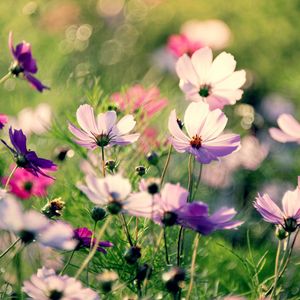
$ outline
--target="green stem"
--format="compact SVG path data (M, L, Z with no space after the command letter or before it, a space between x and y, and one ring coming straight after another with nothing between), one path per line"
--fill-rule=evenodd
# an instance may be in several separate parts
M74 254L76 250L76 247L71 253L71 254L68 259L68 260L60 273L60 275L63 275L69 265L70 264Z
M104 178L106 176L105 165L105 157L104 148L102 145L101 149L102 159L102 172Z
M179 232L178 236L177 249L177 266L180 266L181 250L181 242L183 231L183 226L181 226Z
M131 238L127 224L124 214L121 213L119 216L125 232L125 234L127 237L129 243L131 247L134 245Z
M165 225L163 229L164 231L164 239L165 253L166 261L167 265L170 265L168 250L167 239L166 228Z
M10 78L11 74L11 72L8 73L1 78L0 80L0 84L4 83L4 82Z
M279 273L278 275L279 260L281 249L281 242L279 239L278 244L276 256L275 262L274 275L274 280L273 289L271 295L271 300L273 297L273 295L276 296L276 290L278 279L278 277Z
M192 197L193 200L195 196L196 195L200 184L202 173L203 168L203 164L200 164L200 167L198 176L197 181Z
M160 186L162 186L165 178L166 172L168 168L169 165L172 152L172 145L170 145L168 152L167 158L164 166L160 181Z
M7 188L11 179L15 172L18 167L17 164L13 169L8 178L7 177L7 181L6 181L4 189L7 190Z
M0 258L0 259L6 255L21 239L19 238L13 242L5 251L1 253Z

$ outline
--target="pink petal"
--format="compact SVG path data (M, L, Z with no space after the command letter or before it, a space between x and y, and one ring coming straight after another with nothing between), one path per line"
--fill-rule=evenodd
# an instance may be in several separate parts
M76 112L77 120L80 126L84 131L89 132L98 133L98 131L95 119L94 112L93 108L89 105L87 104L83 104L85 105L80 105Z
M136 122L134 119L133 115L127 115L120 119L120 120L117 124L115 128L117 129L116 131L118 135L123 135L128 133L135 127L136 123Z
M104 113L100 113L97 117L97 124L98 128L97 132L100 134L109 134L110 132L113 128L117 120L116 112L114 111L108 111Z
M212 50L208 47L205 47L198 50L192 55L191 60L195 70L197 72L200 82L205 82L207 78L212 62L213 58Z
M191 61L191 59L185 54L179 58L176 64L176 71L179 78L196 86L200 85L199 84L199 79Z
M238 89L245 83L246 79L246 72L243 70L239 70L241 71L236 71L234 72L226 78L214 84L214 89L219 90L233 90Z
M282 131L291 136L296 138L300 139L300 125L299 123L292 115L288 114L281 114L277 120L278 125Z
M300 208L300 192L298 187L293 191L287 191L284 195L282 201L283 211L286 217L295 217L297 214Z
M282 143L291 142L299 142L300 140L299 138L296 138L289 135L280 130L281 129L275 128L270 128L269 131L269 133L273 139L277 141Z
M168 128L171 134L175 139L184 143L188 146L190 141L190 140L183 132L179 127L178 123L177 122L176 111L174 110L172 110L169 117L168 124Z

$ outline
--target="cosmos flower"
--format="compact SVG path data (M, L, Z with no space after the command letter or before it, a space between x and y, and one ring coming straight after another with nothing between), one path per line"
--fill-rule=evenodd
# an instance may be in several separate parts
M15 159L16 163L19 168L24 168L29 172L36 176L41 175L52 178L44 172L47 170L52 171L56 169L56 165L51 161L43 158L39 158L35 152L27 149L27 140L22 130L13 130L10 126L9 133L10 140L13 148L8 145L5 141L1 139L4 144L12 153Z
M41 300L66 300L70 299L87 300L98 300L100 299L96 292L89 288L84 288L81 282L73 278L66 275L60 276L61 275L56 275L54 270L43 267L44 268L38 269L37 274L32 275L30 280L24 281L22 290L32 299Z
M296 189L292 191L287 191L284 195L282 199L282 210L278 207L276 203L272 200L268 194L258 195L255 202L254 201L254 206L257 210L262 216L265 221L271 223L275 224L280 225L288 232L294 232L300 224L300 175L298 178L298 185Z
M280 129L276 128L271 128L270 127L269 132L272 138L277 141L282 143L291 142L296 142L300 144L300 124L292 115L288 114L283 114L278 117L277 122Z
M9 182L9 189L11 193L22 199L27 199L33 196L39 197L43 197L47 195L47 188L54 183L54 180L48 177L42 176L35 176L30 172L25 169L17 168ZM7 176L3 180L4 185L7 180Z
M201 101L208 103L211 110L218 108L222 109L226 105L232 105L236 103L236 101L241 99L243 92L240 88L245 82L246 78L246 74L244 70L234 71L236 66L236 62L231 54L223 52L216 57L214 61L213 60L212 50L206 47L196 51L191 58L185 54L179 58L176 64L176 70L177 74L180 79L180 88L185 93L187 100L198 102Z
M175 110L172 111L170 115L168 127L171 134L170 141L177 152L183 153L187 152L195 156L196 160L201 163L206 164L221 157L228 155L237 149L240 145L240 136L235 134L221 134L225 127L228 119L221 110L217 109L210 112L208 104L201 102L191 103L185 111L184 122L187 133L187 135L183 132L178 123Z
M8 121L8 119L7 115L3 114L0 114L0 129L4 129L3 128Z
M43 215L33 210L23 211L22 206L14 199L6 197L0 201L0 228L15 233L20 238L23 243L28 244L34 241L38 242L45 246L51 247L56 249L73 250L77 243L73 238L73 229L68 225L61 222L51 222Z
M78 128L69 122L69 130L76 136L75 142L85 148L93 150L98 147L104 147L117 145L122 146L134 143L139 138L139 134L128 134L134 127L136 123L132 115L127 115L117 122L117 116L115 111L109 111L104 113L100 113L95 119L93 108L87 104L83 104L77 110L77 121L82 129Z
M86 175L86 186L81 184L76 186L95 204L101 206L106 206L108 211L112 214L117 214L121 212L126 213L137 216L142 215L146 212L150 212L151 208L151 200L147 201L141 201L138 199L129 197L131 190L131 186L129 180L124 178L119 174L114 175L109 175L104 178L99 178L93 175Z
M91 246L91 242L93 233L88 228L84 227L82 228L78 228L74 230L74 237L78 242L77 249L84 248L88 248L88 250ZM112 243L108 241L100 241L98 242L99 248L98 246L97 251L101 252L105 254L107 253L105 249L102 247L113 247L113 243ZM93 246L96 240L94 238L92 245Z
M13 35L10 31L8 45L9 43L9 48L13 57L14 61L10 69L10 71L13 75L17 77L21 74L23 74L25 79L37 90L42 93L44 89L48 89L50 88L44 85L36 78L31 74L36 74L38 70L36 63L36 60L32 57L31 46L30 44L24 41L16 45L16 47L13 46Z
M117 104L119 109L128 113L141 113L141 117L145 116L149 118L153 116L156 113L160 111L168 104L168 100L160 95L159 89L155 86L147 89L141 85L137 84L130 87L124 92L120 92L114 93L110 98Z

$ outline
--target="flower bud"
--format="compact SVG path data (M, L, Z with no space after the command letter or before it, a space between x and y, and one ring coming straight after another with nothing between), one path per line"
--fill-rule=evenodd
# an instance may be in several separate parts
M165 286L169 293L176 294L182 286L183 281L184 283L185 277L185 271L182 269L178 267L174 267L167 272L162 275L163 282L164 280L165 282Z
M172 226L176 224L177 218L178 218L176 213L172 212L165 212L163 216L162 223L166 226Z
M146 264L139 265L137 271L136 279L140 282L144 281L146 278L150 278L150 277L152 273L152 269L149 265L145 263Z
M296 220L293 218L288 218L284 220L284 229L288 232L293 232L297 229L298 225L297 220Z
M146 168L143 166L137 166L135 169L135 170L137 174L138 175L142 177L143 176L146 174Z
M117 167L117 162L114 160L108 160L107 162L106 160L105 166L109 171L113 172Z
M49 201L48 202L42 209L41 212L50 219L54 217L60 217L65 206L65 202L61 200L61 197L59 197Z
M107 205L107 209L109 213L114 215L120 213L122 210L122 204L120 202L116 201L112 201Z
M127 263L131 265L136 263L137 261L141 256L141 248L136 246L133 246L127 250L124 255L124 259L125 259Z
M281 240L285 239L288 235L288 233L281 225L277 225L279 226L276 226L276 229L275 234L278 239Z
M97 276L98 281L100 282L101 288L104 293L109 293L112 289L113 288L113 284L118 280L118 275L116 272L107 270Z
M159 161L159 158L156 152L152 151L148 153L146 157L148 162L149 162L150 165L157 165Z
M94 207L91 212L91 216L94 221L97 222L103 220L106 214L106 212L103 208L99 207Z

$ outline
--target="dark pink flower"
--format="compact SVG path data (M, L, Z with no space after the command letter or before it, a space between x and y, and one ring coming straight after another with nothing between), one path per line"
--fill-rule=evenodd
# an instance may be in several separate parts
M42 197L47 196L47 188L54 183L54 180L48 177L42 176L35 176L30 172L25 169L18 168L13 175L9 183L10 192L14 194L18 197L22 199L27 199L33 196ZM7 178L4 178L3 182L6 182Z
M0 114L0 128L1 130L8 121L8 119L7 115L3 114Z

